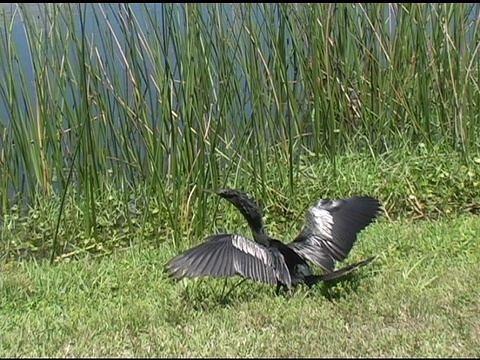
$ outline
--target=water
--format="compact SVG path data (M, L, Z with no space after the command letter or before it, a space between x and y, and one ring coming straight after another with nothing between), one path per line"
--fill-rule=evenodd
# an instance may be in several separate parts
M135 18L139 29L147 35L160 32L160 36L168 36L164 33L170 31L164 24L166 11L171 11L172 6L176 7L178 22L175 31L186 29L186 19L188 15L183 5L148 4L135 4L111 3L113 4L62 5L58 6L51 4L26 4L20 9L17 4L3 4L0 10L4 10L4 16L0 17L0 22L6 25L11 24L13 40L18 54L19 67L28 80L29 87L25 90L27 98L35 98L34 75L30 55L30 45L25 32L24 23L26 17L34 21L39 33L48 32L51 24L52 13L59 11L77 17L73 19L77 33L81 32L80 14L84 14L85 24L85 33L89 40L89 46L98 49L101 58L108 62L110 71L115 72L125 68L123 61L118 56L111 58L107 52L103 42L105 32L111 32L117 39L120 46L125 46L125 32L121 29L126 27L130 18ZM226 29L230 28L235 31L240 31L244 23L245 14L241 13L241 8L234 7L230 4L218 4ZM263 11L264 5L256 4L251 7L252 12L250 16L257 23L260 34L268 34L267 28L267 20ZM7 125L12 119L4 100L0 102L0 119ZM173 46L171 44L164 54L171 64L178 64ZM203 22L208 26L212 22L208 7L200 5ZM386 13L391 24L395 25L394 7L386 6ZM268 44L271 39L260 37L260 48L268 50ZM245 79L239 71L237 75L244 89L249 91ZM285 51L289 52L292 48L291 39L287 36L285 40ZM177 66L173 74L180 82L184 81ZM289 81L295 81L294 67L289 67ZM247 103L244 108L248 115L252 112L252 106ZM146 59L147 71L152 69L152 63ZM276 4L270 4L274 8L274 13L280 11ZM273 26L278 26L278 17L273 19ZM75 62L74 54L70 54L70 62ZM126 88L126 95L130 95L130 89ZM158 24L158 28L152 29L153 24ZM65 19L66 23L71 24L70 19ZM158 118L157 114L152 114L152 118Z

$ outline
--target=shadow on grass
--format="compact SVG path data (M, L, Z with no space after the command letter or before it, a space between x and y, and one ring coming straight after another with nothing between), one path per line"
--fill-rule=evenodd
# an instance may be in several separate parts
M275 294L275 287L271 287L267 285L254 283L250 279L232 278L222 280L218 279L200 279L192 284L187 282L187 286L181 290L180 297L183 304L192 310L206 312L215 311L221 308L236 306L237 304L257 300L265 296L277 296L288 300L289 298L301 296L306 298L322 296L331 301L339 300L347 297L353 293L357 292L362 285L364 279L373 275L369 272L354 272L334 280L321 282L310 289L304 286L297 288L291 294L286 290L281 290L278 295Z
M320 291L322 295L330 301L337 300L341 299L346 297L353 292L356 292L361 285L360 279L364 276L357 274L349 274L341 278L335 280L324 282L320 287Z
M263 284L250 284L247 279L235 278L222 280L216 279L202 279L192 286L188 286L182 290L181 297L183 301L195 310L208 311L215 309L233 306L239 303L252 301L265 295L268 291Z
M334 301L346 298L353 293L357 292L364 282L363 280L371 276L371 273L359 272L354 272L336 279L322 282L313 286L312 288L306 290L305 297L317 297L319 294L330 301Z

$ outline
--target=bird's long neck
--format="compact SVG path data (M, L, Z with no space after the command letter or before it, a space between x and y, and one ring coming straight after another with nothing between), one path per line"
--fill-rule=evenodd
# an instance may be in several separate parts
M259 214L253 218L247 219L248 223L250 227L255 241L264 245L268 245L269 243L269 238L270 238L264 226L263 220L261 214Z
M269 240L270 238L264 226L263 215L260 209L256 206L252 206L248 212L242 207L238 207L238 208L244 217L247 221L251 230L255 241L264 245L269 245Z

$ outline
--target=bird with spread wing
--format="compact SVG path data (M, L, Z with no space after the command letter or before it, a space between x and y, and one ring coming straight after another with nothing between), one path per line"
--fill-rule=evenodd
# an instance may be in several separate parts
M232 203L242 214L249 224L254 241L238 233L211 235L202 243L178 255L168 262L167 269L175 278L208 276L215 277L225 277L237 275L263 283L277 285L277 294L282 286L290 290L301 284L311 286L321 281L332 280L345 275L372 262L377 257L375 256L335 271L335 263L345 260L357 240L358 234L377 218L382 213L382 205L376 198L361 196L334 200L322 199L308 209L304 226L298 235L289 243L284 243L269 236L264 226L262 210L250 196L242 191L229 188L211 191ZM321 267L326 273L319 275L313 274L309 262Z

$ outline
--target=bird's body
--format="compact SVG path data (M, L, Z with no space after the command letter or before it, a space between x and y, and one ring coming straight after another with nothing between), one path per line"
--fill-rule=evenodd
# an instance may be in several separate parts
M334 272L335 262L344 260L352 248L357 238L358 233L371 223L380 213L381 205L379 201L370 197L355 197L337 200L321 200L307 211L306 223L296 238L291 243L285 243L269 236L264 227L262 210L250 196L240 190L224 189L213 192L233 203L241 212L247 221L253 234L254 242L241 234L221 234L208 237L205 242L190 249L172 259L167 265L169 272L176 277L196 277L203 276L222 277L238 275L261 282L277 286L277 291L283 286L290 290L301 284L312 285L323 280L331 280L348 273L373 261L375 257L370 258ZM323 275L313 275L307 261L314 263L324 269L327 273Z

